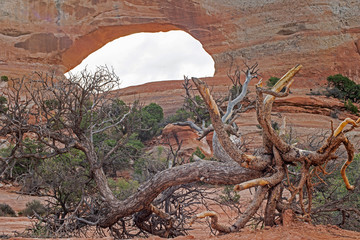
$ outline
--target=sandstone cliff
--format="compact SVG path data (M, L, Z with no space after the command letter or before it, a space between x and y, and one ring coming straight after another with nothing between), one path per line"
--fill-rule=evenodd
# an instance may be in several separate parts
M294 96L276 103L274 110L291 114L287 117L304 130L312 132L314 128L325 128L326 123L332 119L330 115L334 109L342 110L341 103L328 104L327 100L310 98L304 95L311 88L316 88L324 84L326 76L337 73L346 75L359 83L360 55L360 5L358 1L332 0L302 0L294 1L272 0L267 1L261 0L155 0L151 1L139 0L118 1L114 0L56 0L52 1L42 0L1 0L0 5L0 75L15 77L34 70L48 70L50 66L59 68L59 73L65 72L79 64L85 57L108 42L119 37L139 32L153 32L180 29L186 31L201 42L204 48L214 58L216 71L214 78L207 79L208 85L215 85L215 91L226 91L230 82L225 75L231 62L241 65L243 61L250 63L258 61L263 79L273 76L281 76L290 68L299 63L305 65L294 84ZM161 104L167 114L173 113L182 103L183 90L179 81L164 82L120 90L123 98L130 103L137 98L146 103L155 102ZM256 121L254 113L244 114L240 123L246 131L256 132Z
M180 29L187 32L200 41L207 52L214 58L216 71L215 77L224 76L231 60L241 65L242 61L253 62L257 61L261 67L264 77L278 76L297 63L305 65L297 84L317 85L324 76L340 72L359 82L360 40L360 5L358 1L336 0L303 0L293 1L273 0L269 1L259 0L184 0L180 1L170 0L128 0L124 1L110 0L56 0L52 1L42 0L1 0L0 5L0 71L2 75L16 76L34 70L47 70L49 65L58 67L62 73L76 66L88 55L110 41L119 37L138 32L153 32ZM214 78L220 83L222 78Z

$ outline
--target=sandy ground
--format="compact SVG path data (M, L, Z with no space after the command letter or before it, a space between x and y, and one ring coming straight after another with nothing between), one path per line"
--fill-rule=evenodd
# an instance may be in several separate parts
M15 187L8 185L4 185L0 190L0 203L5 203L11 206L13 210L17 213L21 211L26 208L26 204L31 201L36 200L45 201L45 198L41 198L34 196L23 195L15 193L19 190L19 187ZM0 217L0 235L11 235L15 232L23 232L27 228L32 226L31 220L26 217Z
M239 233L235 233L219 236L212 236L207 225L204 221L199 221L193 226L195 230L190 231L190 235L174 238L177 240L185 240L192 239L201 240L205 239L224 240L240 240L244 239L259 240L310 240L314 239L327 240L339 240L360 239L360 232L354 232L341 229L335 226L313 226L313 225L301 222L295 222L285 226L279 226L271 228L266 228L262 230L257 230L245 229ZM0 235L12 235L16 232L22 232L26 228L31 226L31 221L26 217L0 217ZM26 203L39 198L30 196L25 196L14 193L15 188L0 188L0 203L7 203L14 208L15 211L19 211L25 208ZM235 214L227 216L224 212L220 214L222 223L224 223L233 221L231 220ZM248 192L244 191L242 198L245 202L251 196ZM80 239L92 240L92 238L71 238L71 240L82 240ZM160 240L160 237L151 237L147 240ZM29 238L23 238L13 237L12 240L23 239L32 240ZM221 212L218 207L217 211ZM102 238L105 239L112 239L110 238ZM140 240L140 238L135 239Z

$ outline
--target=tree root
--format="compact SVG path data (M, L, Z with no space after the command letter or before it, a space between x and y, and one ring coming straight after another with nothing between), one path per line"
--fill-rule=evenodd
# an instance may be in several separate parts
M273 148L274 156L275 168L275 173L268 177L260 178L251 180L235 185L234 190L235 191L239 191L247 189L258 186L263 186L261 187L267 186L272 187L280 183L283 179L285 175L285 170L283 166L282 167L283 162L280 155L279 151L277 150L275 146Z
M265 209L264 220L265 226L274 226L275 224L275 217L276 203L279 201L281 193L281 184L277 184L277 185L270 189L269 192L267 200L266 208Z
M156 235L166 238L169 237L173 224L173 220L170 215L164 212L152 204L150 204L147 209L145 209L137 214L135 218L134 217L134 222L138 228L150 233ZM154 227L153 225L153 221L150 222L152 223L146 223L150 218L152 213L156 214L156 215L166 222L163 224L165 225L165 229L156 229L156 223Z
M191 220L190 224L193 224L196 219L201 218L210 217L211 219L211 227L220 232L221 233L228 233L238 231L242 228L245 227L246 223L250 220L260 207L268 191L268 187L259 187L256 192L254 197L252 201L246 210L234 224L230 226L223 225L218 223L219 217L217 213L212 211L206 211L198 214L194 216Z
M222 233L228 233L232 232L230 226L226 226L218 223L219 217L217 213L213 211L206 211L193 216L189 224L191 226L195 221L197 219L208 217L212 218L210 223L212 228Z

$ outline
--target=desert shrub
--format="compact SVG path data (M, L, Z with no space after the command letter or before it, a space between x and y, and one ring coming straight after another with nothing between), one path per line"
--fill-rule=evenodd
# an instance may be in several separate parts
M345 187L343 180L340 174L330 174L321 176L322 179L315 185L313 197L313 209L314 213L312 217L315 223L336 225L342 228L357 231L360 229L360 217L356 211L354 213L353 209L360 209L360 190L358 187L360 183L360 178L358 174L360 171L360 154L356 154L353 161L346 170L349 181L354 184L355 188L353 191L348 191ZM330 162L327 171L329 172L335 169L338 171L339 162ZM333 211L328 211L329 208Z
M167 122L171 123L176 122L186 121L190 119L191 120L195 123L197 124L201 124L204 122L207 127L210 123L210 116L203 100L201 97L196 95L197 96L189 97L184 99L184 103L182 107L176 111L176 113L168 118Z
M160 123L163 119L164 115L163 113L163 109L158 104L154 103L150 103L150 104L141 109L140 113L141 119L141 128L139 132L139 136L140 140L145 141L150 139L156 135L159 134L160 130Z
M26 203L26 208L23 210L22 210L21 214L25 216L33 216L34 214L35 213L41 216L45 214L47 211L46 207L39 201L37 200L33 200L33 201Z
M278 122L272 121L271 120L271 125L274 130L280 130L280 126Z
M148 179L155 174L167 168L168 166L168 156L166 157L165 158L163 154L159 153L159 149L158 147L158 151L153 154L144 154L135 161L133 167L134 171L133 175L133 179L139 182L142 182Z
M193 118L193 114L185 109L183 108L181 108L177 110L175 114L170 116L166 119L166 123L182 122L186 121L190 118Z
M36 221L31 229L29 229L27 233L26 232L25 237L32 238L47 238L52 239L50 238L55 238L56 235L48 226L44 225L42 221Z
M57 189L60 191L58 194L69 199L69 195L77 195L81 193L81 189L83 189L88 181L89 168L88 164L85 159L83 152L76 150L71 150L71 152L59 155L53 158L48 159L44 160L40 166L38 171L38 175L42 180L45 186L52 190L53 189Z
M358 108L354 105L350 99L348 99L344 104L344 105L346 109L354 114L357 114L358 112Z
M238 203L240 199L240 195L236 192L233 189L234 186L232 185L228 185L230 186L225 186L220 197L222 203Z
M211 125L210 116L205 103L203 99L199 95L195 95L192 90L192 86L188 78L185 76L183 85L186 91L186 96L185 94L184 99L183 106L179 109L178 109L174 115L169 117L166 122L168 123L190 121L198 125L204 124L205 127ZM233 98L239 94L239 89L241 89L241 86L233 86L230 91Z
M7 102L7 101L6 97L2 96L0 96L0 104L6 104Z
M198 146L194 152L193 151L191 158L190 156L190 161L193 161L193 156L195 155L200 158L203 159L206 157L202 151L201 151L199 147Z
M81 200L83 194L91 192L93 188L93 183L89 171L89 167L84 155L80 150L72 150L68 153L62 154L55 157L43 160L36 170L35 174L28 178L25 186L29 189L35 189L45 195L50 196L55 200L47 208L49 213L54 212L58 213L59 219L65 217L67 213L73 210ZM29 207L39 207L38 210L42 209L36 203L32 203Z
M21 182L29 173L34 173L37 168L41 163L41 160L34 158L19 158L14 161L12 165L11 171L4 174L4 178L8 180L13 180L15 179ZM34 153L37 151L41 151L39 152L45 153L44 146L40 144L36 144L33 140L27 138L23 141L24 153ZM0 149L0 156L4 157L8 157L11 153L14 147L15 146L11 145L8 147ZM1 166L0 164L0 168L1 170Z
M15 217L16 215L15 211L7 204L6 203L2 203L1 205L0 203L0 216L4 216L6 217L10 216L11 217Z
M158 122L160 122L162 120L164 116L162 107L155 103L150 103L149 105L145 106L142 110L150 114L151 114L152 118L153 118Z
M122 200L125 199L131 195L136 192L139 186L139 182L135 180L126 180L122 178L116 179L115 180L110 178L111 179L108 179L109 186L114 193L117 197L118 198Z
M199 96L198 95L194 97L194 101L196 102L197 106L192 102L188 102L189 105L191 105L193 106L189 109L194 109L194 117L195 123L199 123L200 124L204 122L206 123L206 127L207 126L211 123L210 120L210 116L208 111L206 107L205 108L205 103L203 99Z
M1 81L6 82L9 80L8 77L8 76L3 75L0 77Z
M107 176L113 177L116 176L116 171L131 168L134 163L143 155L145 146L139 138L138 133L134 133L130 135L125 143L117 149L117 151L112 154L111 158L103 162L103 168ZM100 142L99 145L102 144L102 148L111 148L116 146L117 142L114 138L108 138L110 139L105 139Z
M6 113L7 109L6 103L7 105L7 101L6 97L2 96L0 96L0 114L2 113Z
M0 104L6 104L7 102L7 101L6 97L2 96L0 96Z
M270 88L272 88L280 79L276 77L270 77L266 83L266 85ZM281 92L285 92L286 88L287 87L283 87L281 90Z
M270 77L267 82L268 83L266 83L268 87L272 87L278 82L279 78L275 77Z
M353 102L358 102L360 99L360 85L357 84L353 81L346 77L341 75L342 74L335 74L337 75L329 76L327 79L328 83L330 87L336 88L340 91L330 92L329 94L334 97L347 100L348 99L349 99Z

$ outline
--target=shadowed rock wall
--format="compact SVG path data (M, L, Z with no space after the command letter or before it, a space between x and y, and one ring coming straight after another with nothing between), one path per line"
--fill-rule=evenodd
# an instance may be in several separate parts
M332 74L340 72L359 82L360 42L360 5L358 0L302 0L294 1L272 0L131 0L123 1L111 0L0 0L0 75L14 76L34 70L46 70L50 64L59 67L61 72L66 72L80 63L84 58L110 41L119 37L139 32L153 32L180 29L186 31L201 42L204 48L214 58L217 77L224 76L232 60L237 64L258 62L264 76L279 76L298 63L305 65L299 76L303 78L302 84L316 85L318 80Z

